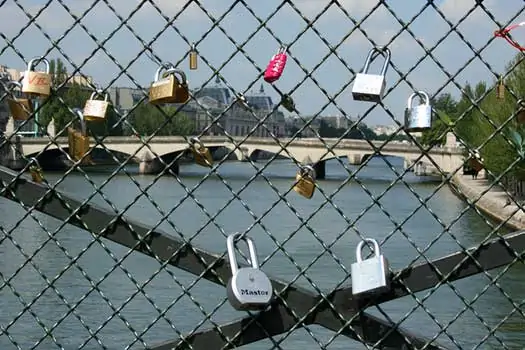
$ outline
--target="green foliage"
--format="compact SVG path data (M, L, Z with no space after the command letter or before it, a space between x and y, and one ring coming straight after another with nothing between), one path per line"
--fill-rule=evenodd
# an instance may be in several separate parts
M160 136L179 135L185 136L190 135L195 131L195 126L193 121L181 112L177 112L177 108L169 106L159 107L146 103L140 103L128 117L137 133L141 135L150 135L154 134Z

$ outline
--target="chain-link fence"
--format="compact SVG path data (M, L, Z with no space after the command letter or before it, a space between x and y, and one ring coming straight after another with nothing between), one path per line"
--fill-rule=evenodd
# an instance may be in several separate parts
M522 102L525 74L518 22L525 9L522 1L279 1L85 1L81 2L12 0L0 3L2 104L0 111L0 348L5 349L221 349L241 347L253 349L522 349L525 345L522 253L525 246L522 194L525 128ZM245 241L250 249L236 249L239 240ZM364 244L373 252L360 257Z

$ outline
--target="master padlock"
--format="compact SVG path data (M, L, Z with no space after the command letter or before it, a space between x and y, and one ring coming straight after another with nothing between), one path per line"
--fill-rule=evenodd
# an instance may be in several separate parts
M259 269L259 267L255 245L251 238L238 233L227 236L227 248L229 261L231 268L232 276L228 282L227 287L227 297L232 307L238 310L258 310L267 306L271 301L273 294L273 288L271 282L265 273ZM239 268L236 257L235 250L235 240L242 240L247 243L249 251L249 259L252 267L245 267Z
M269 83L272 83L278 80L281 76L284 70L287 61L286 48L282 46L277 53L271 58L269 63L265 71L264 76L264 80Z
M43 57L35 58L29 61L27 69L23 74L22 85L22 92L25 93L33 94L33 95L46 97L50 95L51 80L50 69L50 65L48 60ZM38 72L34 70L38 63L43 63L45 66L45 71L38 71Z
M91 94L90 98L86 102L83 111L83 116L84 120L89 121L104 121L107 111L109 105L108 98L108 94L101 91L103 90L97 90ZM99 99L95 99L98 97L102 97L103 96L103 100Z
M308 199L312 198L315 190L315 176L316 176L314 168L311 166L307 165L301 167L299 171L296 175L296 183L293 190L302 196Z
M16 90L22 91L22 84L17 81L11 81L7 84L7 88L11 91L11 97L7 97L8 106L11 114L14 120L26 120L30 117L33 112L33 107L32 103L28 98L16 97Z
M195 163L202 166L211 167L213 166L213 158L208 148L204 146L204 144L196 137L190 138L191 147L191 151L192 151Z
M352 292L355 295L365 293L380 293L389 289L390 285L390 280L388 262L385 257L381 254L378 242L374 239L366 238L358 243L356 250L356 262L351 265L351 270ZM365 260L362 259L362 249L366 243L372 244L374 256Z
M380 102L382 98L385 89L386 83L385 77L390 60L391 54L389 49L385 47L374 47L369 53L365 62L362 72L357 74L354 83L352 90L353 99L355 100L371 102ZM381 71L379 75L375 74L369 74L368 71L370 63L379 55L384 56L385 60Z
M165 64L157 69L152 85L149 90L149 102L152 104L177 103L184 103L189 100L189 96L188 85L185 73L170 64ZM164 71L161 77L161 74Z
M430 100L428 94L422 91L418 91L410 95L407 101L407 106L405 110L405 130L409 132L418 132L430 129L432 126L432 108L430 105ZM416 106L412 105L414 97L418 96L418 97L424 102Z

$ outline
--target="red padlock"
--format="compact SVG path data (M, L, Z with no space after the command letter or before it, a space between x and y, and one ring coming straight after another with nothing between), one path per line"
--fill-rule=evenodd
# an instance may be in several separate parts
M272 57L266 69L264 76L264 80L269 83L273 83L280 78L285 67L287 59L286 51L286 47L281 47L279 51Z

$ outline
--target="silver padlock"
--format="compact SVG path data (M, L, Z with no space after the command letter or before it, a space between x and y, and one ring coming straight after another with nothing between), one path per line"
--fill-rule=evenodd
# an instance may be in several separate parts
M228 235L227 242L227 249L232 275L227 285L227 296L230 303L235 310L258 310L264 308L271 301L273 294L273 288L271 282L264 272L259 269L255 246L251 238L244 236L239 233ZM245 267L239 268L235 253L235 241L239 238L247 243L249 251L251 267Z
M365 62L362 72L357 74L354 83L352 90L353 99L355 100L371 102L380 102L382 98L385 89L386 83L385 77L390 60L391 54L389 49L385 47L374 47L369 53ZM380 74L368 74L369 65L379 55L384 56L385 60Z
M380 293L388 290L390 286L390 280L388 262L385 257L381 254L378 242L373 239L367 238L358 243L356 250L356 257L357 261L351 265L352 294L357 295L363 293ZM365 260L362 259L362 249L367 242L373 245L374 256Z
M410 95L407 102L407 106L405 112L405 130L411 132L418 132L430 129L432 125L432 108L430 105L430 100L428 94L422 91L418 91ZM416 106L412 106L413 98L417 96L424 102Z

